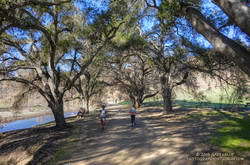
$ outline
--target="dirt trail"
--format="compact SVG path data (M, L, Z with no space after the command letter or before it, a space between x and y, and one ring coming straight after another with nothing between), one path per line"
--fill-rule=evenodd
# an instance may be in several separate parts
M130 128L130 121L127 110L114 107L113 109L109 108L110 113L114 115L109 120L106 130L102 132L99 127L97 121L86 122L83 126L80 134L81 140L73 147L71 157L56 163L58 164L63 165L179 165L208 164L206 165L215 164L235 164L235 161L206 161L188 160L188 157L203 152L212 152L206 143L207 137L206 129L211 129L196 123L184 123L178 119L167 122L163 121L160 115L153 116L148 114L149 110L138 115L136 120L137 124L135 128ZM241 160L240 164L245 164L245 162Z

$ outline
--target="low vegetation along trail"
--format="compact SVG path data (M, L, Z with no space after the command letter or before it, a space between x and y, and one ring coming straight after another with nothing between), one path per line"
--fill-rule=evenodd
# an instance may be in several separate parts
M166 116L161 115L161 112L153 109L142 109L140 113L137 116L137 124L135 128L130 127L130 120L127 109L123 109L120 107L109 107L108 109L111 116L108 121L108 126L104 132L102 132L98 124L98 120L88 120L84 122L79 122L78 140L72 143L67 148L63 148L69 152L52 164L83 165L142 165L140 164L147 165L176 164L180 165L197 164L220 164L220 161L204 161L190 160L199 154L212 152L211 147L206 143L208 135L206 129L213 129L201 124L186 120L186 124L179 118L172 116L170 121L166 122ZM235 161L224 161L224 164L235 164ZM178 116L183 115L185 112L179 112ZM242 161L239 163L243 163L246 161Z

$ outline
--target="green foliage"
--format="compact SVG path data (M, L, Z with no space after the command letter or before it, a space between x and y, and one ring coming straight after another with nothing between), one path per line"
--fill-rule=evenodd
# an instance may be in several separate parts
M239 82L238 86L234 88L230 96L229 95L229 99L228 99L230 103L237 104L241 104L247 99L249 91L249 85L245 84L242 80L241 82Z
M128 50L130 49L139 50L143 51L141 50L145 49L145 47L147 43L144 38L134 33L131 33L131 34L124 36L121 37L120 40L116 41L116 47L122 50Z
M187 5L197 6L200 4L201 0L190 0L186 1L180 0L163 0L158 9L157 17L161 20L163 24L161 26L166 30L170 28L171 26L175 24L175 21L176 19L184 16L182 10L183 6Z
M112 43L114 47L119 48L123 47L127 44L128 40L129 42L130 34L126 34L122 32L118 32L116 36L112 39Z
M130 101L124 101L119 103L121 105L132 105L132 102Z
M250 120L249 116L243 116L240 114L236 112L232 113L233 112L220 112L220 116L221 120L217 123L221 126L217 129L217 133L212 137L211 142L211 143L216 145L225 149L245 151L250 151Z
M145 47L147 43L145 39L141 36L134 34L133 33L130 37L128 42L127 45L133 47L140 49L146 48Z
M181 7L180 1L178 0L174 0L168 1L170 0L164 0L159 7L158 16L159 18L169 20L167 21L172 21L174 20L177 13L180 13Z

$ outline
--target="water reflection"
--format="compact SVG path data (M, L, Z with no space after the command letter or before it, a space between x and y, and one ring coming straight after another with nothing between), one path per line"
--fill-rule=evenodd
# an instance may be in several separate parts
M54 117L51 115L44 115L46 116L42 116L28 119L21 120L17 120L9 123L6 123L0 126L0 132L5 132L15 130L29 128L42 124L48 123L49 122L54 121ZM68 112L64 113L64 116L67 117L75 116L77 112Z

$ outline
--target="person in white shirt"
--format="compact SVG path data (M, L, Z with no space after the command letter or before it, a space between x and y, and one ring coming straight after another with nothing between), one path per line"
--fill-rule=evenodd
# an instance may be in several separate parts
M107 110L104 108L107 106L103 105L102 104L102 109L100 111L100 119L102 130L104 130L105 122L106 124Z

